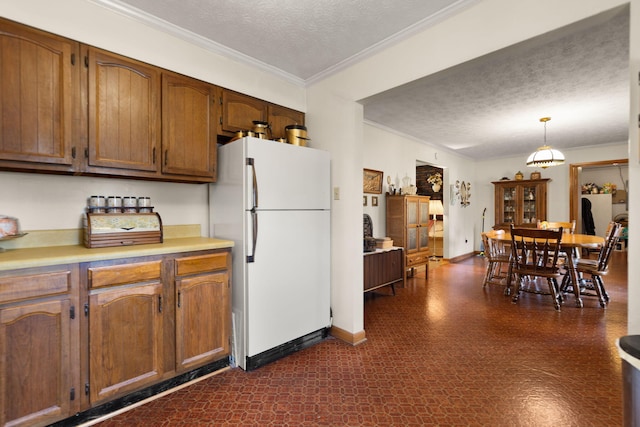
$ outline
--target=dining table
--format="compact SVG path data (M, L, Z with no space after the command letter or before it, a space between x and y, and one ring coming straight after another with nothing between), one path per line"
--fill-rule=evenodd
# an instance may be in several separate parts
M580 251L575 249L586 247L602 246L606 240L603 237L594 235L563 233L560 245L560 251L567 252L567 270L571 277L573 290L575 297L577 307L583 307L578 279L578 274L574 260L574 254L579 255ZM487 233L487 237L502 244L510 244L512 241L510 232L501 230L492 230ZM512 291L512 262L510 264L505 291L505 295L510 295Z

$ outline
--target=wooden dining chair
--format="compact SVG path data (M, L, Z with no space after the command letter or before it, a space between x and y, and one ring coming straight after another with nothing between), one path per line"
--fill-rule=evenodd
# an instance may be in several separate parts
M591 245L586 245L582 247L582 256L587 257L587 258L593 253L597 254L598 257L604 245L600 244L593 244ZM613 231L613 227L616 222L614 221L610 221L604 234L605 242L609 239L611 234L614 230Z
M577 273L581 295L596 296L601 307L605 309L610 299L605 287L604 281L602 277L608 273L610 259L621 235L623 227L618 223L612 222L609 225L605 242L601 248L597 259L582 259L574 261ZM566 275L563 280L561 288L563 292L567 291L570 285L572 285L570 275ZM584 276L589 274L590 278Z
M485 232L481 234L484 247L484 252L485 256L488 261L487 267L483 282L483 287L485 287L489 284L501 284L501 280L506 278L506 271L503 273L503 266L507 266L506 267L507 272L510 260L510 253L505 250L504 245L488 237L488 233Z
M560 311L561 297L558 280L562 276L558 263L558 258L563 229L555 230L550 230L526 228L514 228L511 223L512 254L513 272L515 279L515 288L513 294L513 303L518 302L521 290L541 294L551 294L555 309ZM547 281L549 289L548 293L535 290L535 287L524 287L524 280L535 283L536 277Z
M555 222L547 221L543 222L545 229L552 230L558 230L562 227L563 232L569 234L575 234L576 224L576 220L565 222ZM568 265L567 257L570 255L563 251L562 250L559 254L559 260L561 267L564 268ZM574 247L572 256L577 257L580 255L579 249Z
M540 223L546 225L546 229L551 230L558 230L562 228L564 233L575 234L576 220L574 220L567 222L552 222L548 221Z

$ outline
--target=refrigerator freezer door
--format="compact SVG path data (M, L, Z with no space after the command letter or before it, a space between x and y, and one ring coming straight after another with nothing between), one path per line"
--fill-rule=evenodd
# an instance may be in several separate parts
M253 263L246 264L247 280L245 324L246 338L246 356L253 356L294 339L329 326L330 320L330 211L263 211L258 213L259 233Z
M330 209L330 154L325 151L248 137L243 139L246 145L246 155L254 165L245 165L246 171L245 180L247 187L245 206L250 210L254 205L254 172L257 185L257 210L269 210L276 209L283 210Z

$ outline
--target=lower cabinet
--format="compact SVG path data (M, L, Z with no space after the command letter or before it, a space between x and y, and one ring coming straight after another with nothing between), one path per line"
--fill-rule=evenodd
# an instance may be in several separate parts
M0 272L0 425L23 426L41 426L68 417L78 410L80 389L77 368L79 364L77 300L78 274L77 266L59 266L55 268L32 269L9 272Z
M221 362L230 355L231 317L230 294L231 249L212 250L142 257L0 272L0 426L45 426L217 361Z
M88 284L89 384L91 406L95 406L179 374L228 356L230 348L230 256L228 251L193 255L160 256L92 263L86 267Z
M180 373L213 361L230 354L230 296L229 267L230 258L224 254L182 258L176 260L176 295L176 368ZM189 274L184 276L179 276L180 272ZM209 272L214 270L222 270L217 272Z
M162 292L162 285L158 282L124 289L115 289L90 296L89 345L90 399L93 405L156 382L162 378L163 371L162 356L163 345Z
M215 360L221 355L228 354L229 347L228 336L225 332L227 322L222 315L225 311L223 304L227 299L227 288L228 276L224 273L217 273L180 280L177 282L178 300L176 311L176 360L178 372L184 372L204 363ZM212 305L209 301L215 301Z

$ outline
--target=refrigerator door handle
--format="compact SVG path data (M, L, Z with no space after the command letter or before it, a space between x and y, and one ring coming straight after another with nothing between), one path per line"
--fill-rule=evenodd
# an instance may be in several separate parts
M258 188L256 172L255 168L255 164L254 158L246 158L246 165L251 166L252 172L252 209L256 209L258 206Z
M258 226L258 215L255 207L250 210L251 215L252 229L252 250L251 255L247 255L246 260L247 263L251 263L255 262L255 254L257 242Z

